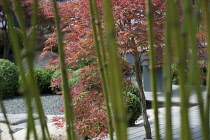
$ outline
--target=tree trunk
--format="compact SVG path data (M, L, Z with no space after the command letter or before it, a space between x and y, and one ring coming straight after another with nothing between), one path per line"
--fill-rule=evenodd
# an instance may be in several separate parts
M4 47L3 58L5 59L9 59L9 53L10 49L9 44L5 41Z
M142 109L142 113L143 117L144 125L146 136L147 139L151 139L152 138L151 129L148 119L148 117L146 109L146 100L143 87L142 78L142 71L140 65L140 61L139 54L137 53L135 53L133 54L135 63L136 80L137 81L140 92L139 95L141 103Z
M3 58L5 59L9 59L10 46L9 42L9 38L8 33L6 27L4 27L3 30L4 43L4 47Z

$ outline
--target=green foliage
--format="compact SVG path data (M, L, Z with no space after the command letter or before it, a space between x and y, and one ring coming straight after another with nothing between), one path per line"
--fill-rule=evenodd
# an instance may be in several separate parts
M40 93L50 93L50 84L51 74L50 76L51 71L46 69L36 69L38 68L34 69L34 74L38 87L40 91Z
M51 90L53 94L56 94L62 91L61 87L60 83L61 85L61 72L60 70L56 70L52 75L51 80ZM68 69L68 76L72 78L69 78L68 80L70 87L71 87L77 84L77 82L80 77L77 73L77 71L74 71L70 69Z
M208 71L207 66L207 62L205 61L200 61L199 63L198 61L199 68L200 66L200 71L202 83L200 84L205 85L206 85L207 69Z
M0 60L0 96L3 97L7 97L15 95L17 93L18 83L18 77L19 79L17 68L14 63L10 62L9 60L1 59Z
M52 70L48 69L43 69L35 68L34 71L34 76L36 80L38 88L41 94L47 93L51 93L50 86L50 82L51 78ZM21 87L22 85L22 81L20 77L19 84ZM26 77L30 74L28 73L30 72L26 71Z
M179 83L179 77L178 73L177 66L176 64L172 64L171 68L172 72L172 84L178 85Z
M129 126L134 125L136 120L140 117L141 113L141 106L139 97L135 94L137 94L137 89L139 93L139 91L134 85L133 88L129 88L132 90L124 92L125 106L127 113L129 117L129 121L128 122Z
M22 31L18 28L14 27L14 30L17 35L18 41L21 48L23 48L23 35Z
M45 71L50 75L51 78L52 74L53 76L54 70L50 69L42 69Z
M84 67L85 66L89 65L91 63L96 59L92 58L88 60L79 60L75 63L69 65L69 67L71 67L73 68L69 68L74 71L75 71ZM71 66L71 65L72 65L73 66Z
M207 65L205 61L200 61L199 60L198 65L200 69L201 80L202 84L201 82L202 85L206 85L207 68ZM177 68L177 65L176 64L172 64L171 68L172 72L172 84L178 85L179 83L179 76ZM186 77L187 79L187 75L189 71L190 70L186 70Z
M139 89L137 85L133 84L131 85L126 87L125 92L129 92L137 96L139 95Z
M69 81L68 79L70 87L72 87L76 85L78 80L81 78L81 75L79 75L78 76L77 71L75 71L71 74L74 74L70 77L72 78L69 78Z

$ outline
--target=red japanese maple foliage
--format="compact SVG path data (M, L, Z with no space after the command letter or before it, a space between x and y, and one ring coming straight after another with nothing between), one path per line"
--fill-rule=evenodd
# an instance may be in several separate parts
M82 136L95 137L102 137L108 134L105 107L100 78L97 65L97 59L95 53L94 42L89 12L88 0L73 0L69 2L58 2L59 11L61 23L60 25L63 32L63 39L66 62L70 68L79 64L81 60L89 60L94 58L94 61L80 70L79 73L82 77L76 86L72 87L70 94L72 95L74 102L75 125L77 133ZM119 46L119 54L136 53L148 48L147 29L147 24L145 6L145 0L112 0L117 39ZM53 18L54 18L53 8L49 0L41 0L39 3L39 22L38 26L40 29L39 35L49 33L47 36L48 38L45 44L44 52L48 50L52 50L57 47L56 32L53 24L54 22ZM152 0L152 9L154 13L154 20L153 24L154 32L155 49L157 58L161 63L162 59L163 32L165 5L165 0ZM32 0L22 0L22 5L24 8L25 17L29 19L31 14ZM59 128L64 126L64 118L54 118L55 123ZM54 69L59 68L58 63L60 59L56 58L51 61L50 67ZM97 0L102 22L103 27L103 16L101 0ZM60 85L60 80L56 80L55 84ZM203 34L199 34L199 36L203 36ZM45 32L47 28L49 31Z
M93 36L89 12L88 0L76 0L69 2L58 2L62 30L63 32L63 39L66 62L71 68L79 64L80 60L88 60L95 58L93 62L82 68L79 72L82 76L77 85L73 87L70 92L75 102L74 106L75 124L77 133L82 136L95 137L102 137L106 136L108 131L107 128L106 115L104 101L99 73L98 70L95 52ZM148 46L147 33L147 23L145 13L145 0L113 0L113 7L116 29L117 41L120 47L119 50L119 54L131 53L135 53ZM157 50L161 50L162 46L163 36L164 12L164 2L161 0L153 0L153 7L155 20L154 21L154 26L155 46ZM57 47L56 33L52 32L51 34L48 34L49 37L45 45L44 51L51 50L55 47ZM42 11L47 18L53 18L54 16L52 8L49 3L46 2L47 6L43 3ZM97 1L102 22L101 24L103 29L103 15L101 1L97 0ZM50 67L58 68L58 59L52 61ZM62 119L57 119L58 126L62 126L59 120L64 120ZM161 57L162 53L156 53ZM59 86L60 82L57 83ZM162 51L155 51L160 52Z
M118 1L116 0L114 6L113 5L114 11L114 15L116 24L116 28L118 39L118 41L120 45L121 52L125 53L130 52L135 52L140 50L144 48L148 48L147 26L146 12L145 5L145 0L124 0ZM155 46L156 48L161 47L162 47L163 43L163 31L164 19L165 5L164 1L160 0L152 0L152 9L154 13L153 17L154 17L153 27L154 29L154 36Z
M77 85L72 88L71 93L72 96L76 102L74 106L75 120L75 126L77 131L81 136L98 137L103 137L108 133L107 128L106 115L103 102L103 97L99 75L98 73L96 61L93 62L79 71L83 78L79 80ZM92 58L96 58L90 19L88 4L88 0L73 0L75 1L59 3L60 18L64 36L64 40L63 42L65 46L64 50L66 55L66 63L73 67L78 64L79 60L88 60ZM119 44L119 54L136 53L148 48L147 25L145 0L112 0L116 31L118 46ZM163 32L165 9L165 0L152 0L152 9L154 13L153 18L154 37L156 60L161 63L162 61L162 49L164 37L163 36ZM56 34L54 31L47 40L45 50L50 50L57 45ZM45 5L42 10L45 15L49 18L54 17L53 11L49 3L46 9ZM101 24L103 28L103 13L101 9L101 1L97 0L102 22ZM58 63L58 59L53 61L53 67ZM90 88L94 86L96 88Z
M52 9L52 7L50 4L43 0L41 0L40 2L39 0L38 18L36 29L37 34L36 49L41 49L38 47L44 47L44 41L46 41L46 36L44 36L48 33L50 33L54 30L52 28L54 25L54 19L50 18L44 14L43 9L43 4L47 10ZM31 16L33 12L32 13L33 5L33 0L21 0L21 4L23 12L23 16L25 20L25 24L27 29L27 35L30 35L31 31L31 27L30 29L31 23ZM16 23L15 9L13 7L13 1L11 0L7 0L11 3L11 7L10 7L14 15L13 20L14 18L15 25L14 25L16 28L20 28L19 27L18 23ZM2 11L2 1L0 1L0 11Z
M94 48L93 36L92 33L89 15L88 3L89 2L81 0L83 1L75 0L77 1L67 2L59 2L58 5L60 14L61 26L61 27L63 31L63 36L64 40L63 42L65 46L64 50L66 54L66 60L67 64L71 64L76 62L81 59L85 60L89 60L91 58L95 57ZM44 43L46 43L45 49L43 50L50 50L57 46L56 33L54 32L50 34L48 40ZM46 8L44 4L43 7L43 11L45 15L49 18L54 17L53 11L51 6L50 8L50 6Z
M64 36L65 51L68 56L67 59L67 63L71 63L81 59L89 59L95 57L93 43L93 38L92 34L88 4L88 0L76 0L71 2L65 2L59 3L60 14L61 20L61 26L63 30ZM113 9L115 20L116 29L116 33L118 38L118 42L120 46L120 52L124 54L130 52L138 51L144 48L148 48L147 31L147 24L145 8L145 0L123 0L121 1L117 0L113 0ZM163 40L164 11L165 3L161 0L153 0L154 22L154 32L155 44L156 50L162 50ZM56 34L52 33L46 43L45 51L46 50L56 46ZM43 9L46 17L53 17L54 15L51 7L47 9L45 5ZM159 57L162 57L162 55L156 51ZM98 0L99 7L101 7L100 1ZM100 10L100 15L104 14Z

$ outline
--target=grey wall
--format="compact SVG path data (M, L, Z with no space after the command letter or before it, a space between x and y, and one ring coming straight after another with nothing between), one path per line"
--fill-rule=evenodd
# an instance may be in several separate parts
M135 65L134 58L132 54L129 53L125 55L126 57L126 62L131 63L129 64ZM145 59L147 59L147 56L143 55L142 54L140 61L141 62ZM148 65L148 63L149 62L145 61L141 64L144 65Z
M151 91L150 80L150 74L149 74L150 72L148 68L146 67L148 66L142 66L143 68L143 77L144 91ZM157 92L163 92L163 81L162 72L162 68L156 68L156 78L157 88Z
M150 74L148 67L148 61L145 61L141 64L141 65L143 72L143 80L142 78L144 86L144 91L151 91L150 84L150 76L149 72ZM163 83L162 72L162 68L156 68L156 76L157 82L156 80L157 84L157 92L163 92ZM133 55L131 54L126 54L126 61L131 64L134 65L135 65ZM145 59L147 59L147 56L143 55L142 56L140 60L141 61L143 61Z

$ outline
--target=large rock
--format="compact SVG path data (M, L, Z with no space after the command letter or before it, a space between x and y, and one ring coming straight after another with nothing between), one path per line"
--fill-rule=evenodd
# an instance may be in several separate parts
M7 118L11 125L17 125L23 123L25 123L27 120L27 114L7 114ZM3 114L1 112L0 117L0 123L6 123L6 121ZM38 115L36 114L32 115L34 116L34 119L38 119Z
M12 134L15 140L25 140L26 138L26 133L27 131L26 126L27 128L26 119L26 115L22 114L23 115L19 114L13 116L11 115L8 116L11 125L10 125L12 130ZM51 140L66 140L66 133L65 128L57 129L55 125L53 125L52 120L52 118L56 115L49 115L46 117L48 124L47 122L49 132L51 137ZM3 118L2 119L3 115L1 113L0 115L1 119L0 124L0 139L5 140L12 140L11 136L9 132L8 127ZM41 127L39 124L39 120L35 120L37 134L39 139L43 138L42 137L42 134ZM30 138L30 140L34 140L33 135L31 135ZM20 118L17 118L17 116L20 116ZM36 114L35 116L37 116Z
M58 129L52 124L54 123L48 123L47 126L48 124L48 128L51 136L51 140L66 140L66 133L64 128L60 129ZM26 131L28 130L25 129L23 129L19 131L15 133L14 132L14 136L15 140L25 140L26 135ZM38 125L37 124L36 129L38 137L38 139L41 139L42 138L42 134L41 127L42 126ZM31 140L35 139L33 137L33 135L31 135L30 140Z
M41 55L43 52L41 51L36 51L35 53L34 64L34 68L39 68L44 69L47 65L48 63L49 65L49 61L56 57L58 57L58 54L54 53L55 52L47 51L46 53L42 58ZM24 57L23 62L24 68L27 69L26 57L25 59Z

